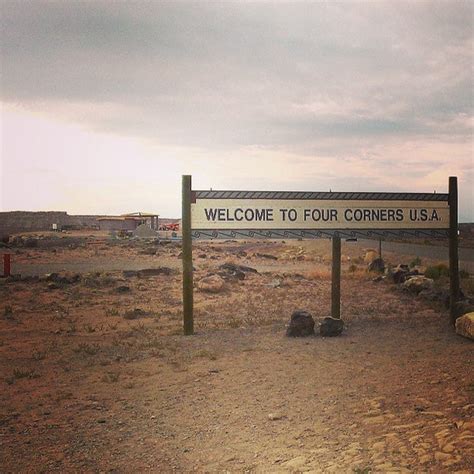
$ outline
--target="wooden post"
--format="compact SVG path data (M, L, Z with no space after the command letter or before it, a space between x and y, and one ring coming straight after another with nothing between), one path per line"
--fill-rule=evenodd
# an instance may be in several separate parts
M449 177L449 199L448 197L450 226L449 233L449 260L450 282L450 319L452 324L455 324L456 317L455 310L455 305L459 298L460 292L459 270L458 253L458 194L457 177Z
M379 258L382 259L382 240L383 239L379 238Z
M340 296L341 274L341 240L339 236L334 235L332 239L332 285L331 296L332 300L331 309L331 316L334 318L340 319Z
M191 200L192 198L191 175L182 175L182 254L183 276L183 325L184 335L192 335L194 331L193 328L193 273L192 250L191 219Z

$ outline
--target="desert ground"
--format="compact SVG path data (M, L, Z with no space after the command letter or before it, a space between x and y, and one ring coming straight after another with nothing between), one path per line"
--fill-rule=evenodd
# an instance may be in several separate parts
M23 277L0 279L0 471L5 472L381 472L474 472L474 401L473 342L454 333L445 305L402 290L401 286L366 272L365 249L343 242L342 309L345 330L340 337L287 338L284 330L294 310L309 310L317 324L330 313L330 241L246 242L197 242L194 246L195 336L182 336L181 264L179 244L110 238L107 234L70 233L58 236L43 235L36 245L0 249L12 254L12 269ZM438 262L385 252L385 263L429 266ZM462 279L463 293L473 295L472 277ZM236 273L221 267L224 262L248 268Z

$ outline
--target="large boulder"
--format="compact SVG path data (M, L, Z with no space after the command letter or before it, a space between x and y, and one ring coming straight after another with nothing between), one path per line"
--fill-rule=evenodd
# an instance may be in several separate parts
M431 279L421 275L417 275L409 278L402 284L402 288L414 294L418 295L421 291L425 290L429 290L433 289L434 281Z
M455 325L456 333L464 337L474 340L474 312L465 314L457 319Z
M315 323L313 317L309 312L300 310L293 312L290 322L287 328L286 335L289 337L302 337L309 336L314 334L314 327Z
M338 336L343 333L344 324L343 320L337 318L327 317L323 319L323 320L320 326L320 335L323 337L333 337Z

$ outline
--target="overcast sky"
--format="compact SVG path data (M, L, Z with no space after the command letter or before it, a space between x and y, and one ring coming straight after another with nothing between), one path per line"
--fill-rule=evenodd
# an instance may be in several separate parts
M267 3L231 2L1 2L1 185L0 210L66 210L71 213L120 213L149 210L167 217L180 215L181 174L192 174L194 189L226 189L447 192L448 175L459 176L461 220L473 222L473 26L474 2L455 1Z

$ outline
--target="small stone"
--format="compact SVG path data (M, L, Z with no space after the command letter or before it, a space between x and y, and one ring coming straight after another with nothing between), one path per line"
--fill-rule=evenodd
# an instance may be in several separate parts
M282 414L278 413L271 413L269 414L268 415L268 419L271 421L277 421L282 419L285 417Z

